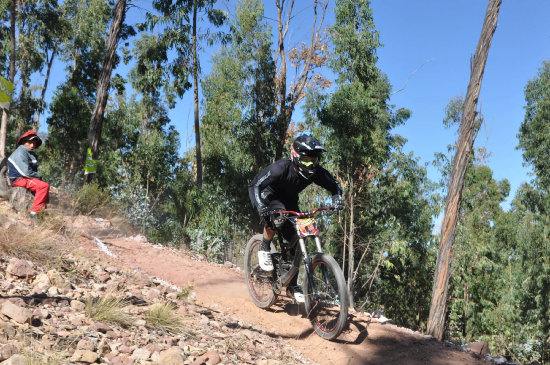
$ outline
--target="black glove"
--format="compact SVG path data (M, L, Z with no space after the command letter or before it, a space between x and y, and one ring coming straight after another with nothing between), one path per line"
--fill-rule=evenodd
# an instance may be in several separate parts
M332 204L335 210L342 210L344 207L344 201L340 195L339 194L332 196Z
M258 206L258 210L259 214L261 217L265 217L269 216L272 212L269 208L268 206L262 205L263 206Z

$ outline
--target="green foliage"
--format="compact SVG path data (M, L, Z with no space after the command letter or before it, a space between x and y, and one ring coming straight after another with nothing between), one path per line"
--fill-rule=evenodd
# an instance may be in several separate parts
M179 144L177 131L171 126L166 129L149 130L148 134L138 134L139 129L134 129L134 134L125 134L129 137L124 146L119 149L119 156L117 156L119 162L116 180L110 182L115 196L121 202L123 210L132 223L138 225L144 229L152 228L157 229L165 217L164 209L159 209L166 203L168 187L175 177L174 170L178 165L177 151Z
M464 338L468 341L472 341L487 333L493 333L499 326L499 319L495 316L502 295L506 290L509 284L506 279L505 272L512 247L506 247L497 235L501 220L505 219L503 210L500 205L508 195L510 188L507 180L497 182L492 177L492 172L488 166L482 166L470 165L467 171L459 221L453 253L452 273L450 286L451 290L450 319L449 326L451 330L449 335L453 338Z
M495 181L489 168L481 164L486 158L485 151L481 149L471 158L466 174L463 197L453 253L453 263L450 286L448 336L454 341L487 340L494 352L503 354L517 363L544 362L549 361L548 335L550 327L548 281L550 266L548 259L548 203L547 189L543 184L545 178L544 123L537 118L544 117L549 94L544 92L547 75L547 69L539 73L540 78L530 82L526 89L527 108L525 120L521 128L519 136L525 160L534 166L537 177L534 186L525 184L517 191L511 211L505 212L501 205L509 194L510 186L507 180ZM462 98L452 99L447 109L444 123L448 126L459 125ZM439 157L443 171L448 173L451 161L443 155ZM478 121L478 129L483 121L480 117Z
M76 188L81 182L83 177L82 172L77 176L77 169L80 171L83 164L85 147L87 142L88 123L91 117L91 106L84 98L77 87L66 84L59 87L54 96L50 109L51 114L47 120L49 134L45 147L47 157L44 161L44 166L48 171L46 177L50 182L59 186Z
M226 21L226 13L214 8L215 1L209 0L190 1L154 0L153 6L159 14L148 13L146 23L142 26L153 30L158 26L162 25L162 30L154 51L165 56L167 52L171 52L174 56L169 60L165 57L156 58L156 61L161 62L168 71L165 75L167 77L164 86L171 89L169 103L170 107L173 107L174 95L180 97L192 86L189 79L194 66L200 73L200 64L194 65L192 57L193 53L192 44L193 8L195 7L199 20L203 19L215 27L221 26ZM209 45L223 37L223 33L217 32L211 33L212 27L204 32L199 31L198 37L205 40Z
M420 166L412 154L405 154L398 148L391 155L385 166L357 196L358 200L357 235L357 248L364 257L362 264L358 267L357 290L356 295L370 309L384 309L385 315L398 319L403 325L420 330L424 329L429 307L429 298L426 294L430 289L436 254L434 238L431 233L433 228L432 217L436 215L438 204L438 198L433 192L433 185L428 179L425 167Z
M338 242L340 237L345 237L345 246L337 256L343 255L344 267L353 268L353 272L346 272L356 300L369 308L384 309L385 313L414 328L421 329L430 303L425 294L429 290L430 278L428 274L433 266L434 252L430 249L433 208L432 187L426 176L425 167L419 166L413 156L404 154L400 149L406 140L392 134L391 130L408 119L410 112L404 109L394 111L389 102L391 87L386 77L376 66L376 50L380 45L368 1L341 0L336 3L336 23L330 31L334 49L330 64L338 74L338 87L325 102L318 114L320 123L315 129L326 136L329 159L334 165L334 170L342 183L346 198L346 208L331 242ZM354 249L354 256L350 259L346 250ZM313 127L317 124L311 113L309 119ZM313 100L324 100L318 96L312 95Z
M515 344L521 354L529 355L528 359L534 359L540 362L545 363L550 361L550 348L548 344L550 340L550 232L550 217L548 213L550 206L550 198L545 190L524 184L519 190L514 201L514 212L521 218L517 227L517 245L514 255L516 262L514 282L516 301L519 305L519 313L523 326L518 332L518 337L524 341Z
M550 126L548 122L550 118L550 61L544 61L542 66L539 70L537 77L530 81L525 88L526 109L524 121L522 122L518 136L519 140L519 146L523 151L523 156L526 163L533 166L537 179L537 185L548 193L550 184L550 160L547 153L550 149Z
M112 204L111 199L109 193L100 188L96 181L85 185L84 185L78 190L74 193L75 203L75 208L80 214L90 215L107 206Z
M229 35L212 30L226 23L226 13L214 8L215 1L153 1L155 12L141 29L153 30L124 47L125 62L134 62L128 80L116 76L106 110L95 182L81 188L83 159L112 6L106 0L39 0L21 2L17 22L17 91L8 125L8 146L15 143L17 123L27 129L40 104L30 77L44 71L48 60L59 56L66 65L66 76L51 101L44 148L38 149L41 173L52 185L75 191L77 211L94 215L113 197L122 213L154 242L191 249L219 262L241 256L242 247L251 231L259 228L257 216L252 212L246 188L253 176L280 152L281 136L305 131L318 137L328 150L323 159L324 166L335 174L345 189L346 209L342 214L320 218L327 250L342 263L358 308L380 309L396 322L418 330L425 327L437 246L431 219L442 211L439 192L444 191L452 161L445 153L438 154L435 164L441 168L441 184L433 184L413 153L403 153L406 140L392 131L408 119L410 112L390 104L391 84L377 65L377 52L380 42L368 0L336 0L334 27L330 28L330 64L338 82L329 95L315 88L315 76L306 88L304 120L286 132L288 121L276 104L278 88L271 30L260 0L241 0L229 25ZM519 363L550 362L549 340L550 326L550 231L549 170L550 62L545 61L534 79L525 87L526 111L518 136L526 164L532 166L536 179L518 189L511 210L501 208L510 191L508 180L495 180L485 163L485 151L479 148L469 163L454 250L449 303L448 337L455 341L488 340L493 351ZM191 85L188 77L193 69L191 32L193 5L208 28L199 30L199 47L222 40L222 46L215 53L209 75L203 78L202 154L204 169L203 188L196 187L193 149L178 157L179 137L168 116L168 111ZM126 323L122 304L104 298L87 302L88 315ZM0 0L0 73L7 76L9 61L9 1ZM168 304L151 315L150 326L163 329L179 321ZM326 203L325 191L313 186L301 194L301 206L306 210ZM443 123L449 128L460 125L463 99L457 96L447 106ZM124 26L122 40L133 34L131 27ZM125 84L130 83L134 94L125 95ZM299 53L289 58L301 63ZM484 120L478 116L477 131ZM288 96L287 107L294 105ZM350 259L349 248L356 250Z
M377 59L376 51L380 45L379 38L379 32L375 30L375 26L369 0L339 0L336 2L335 13L336 20L330 31L331 38L334 45L333 56L331 60L331 66L339 75L338 83L351 82L356 80L365 85L369 84L379 77L379 71L376 66Z
M230 46L225 47L215 56L211 74L206 79L204 84L205 106L203 121L203 153L204 179L208 193L215 195L201 200L205 219L213 224L210 232L222 242L228 242L235 234L235 229L241 232L246 231L251 222L247 186L257 172L271 162L275 153L275 102L274 91L275 65L271 55L270 29L263 19L263 4L255 0L246 0L239 3L236 12L236 19L231 25L233 41ZM226 219L228 223L224 229L216 225Z

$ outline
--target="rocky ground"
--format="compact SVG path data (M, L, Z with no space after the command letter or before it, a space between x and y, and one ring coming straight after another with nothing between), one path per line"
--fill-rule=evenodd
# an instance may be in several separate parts
M164 248L150 243L143 237L114 226L109 220L73 215L52 214L38 224L15 215L7 204L0 201L0 364L159 364L163 365L182 364L328 364L332 365L379 364L420 364L443 365L504 363L503 359L486 358L434 340L430 337L360 313L350 313L349 326L335 342L324 341L314 334L307 318L298 307L283 298L272 309L265 311L254 306L248 295L241 270L232 263L218 264L205 262L204 258L172 248Z
M77 241L52 230L48 235L49 250L56 249L58 253L43 260L22 259L4 253L10 246L8 234L0 235L0 247L4 248L0 264L0 364L83 364L94 363L117 364L263 364L309 364L287 345L264 334L256 327L229 314L194 303L194 290L192 286L180 289L138 271L116 267L105 262L100 258L89 259L76 252L74 245ZM27 234L29 239L37 236L31 231L47 229L22 219L4 217L2 228L5 232L16 229L20 236ZM168 308L167 323L159 323L150 316L155 309ZM17 248L13 250L29 257L42 254L39 247ZM110 302L114 308L108 313Z

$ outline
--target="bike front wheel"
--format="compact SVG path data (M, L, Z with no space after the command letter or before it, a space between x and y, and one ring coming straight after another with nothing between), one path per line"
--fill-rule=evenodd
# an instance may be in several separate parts
M248 289L250 295L256 305L261 308L269 308L276 301L277 297L273 290L273 273L262 270L259 265L258 252L261 246L263 236L260 233L252 237L247 244L245 252L244 263L245 279Z
M305 285L305 308L309 318L316 333L324 339L331 340L339 336L345 326L347 321L349 301L344 276L341 269L332 256L322 253L315 253L312 258L310 267L312 282L306 272L304 281Z

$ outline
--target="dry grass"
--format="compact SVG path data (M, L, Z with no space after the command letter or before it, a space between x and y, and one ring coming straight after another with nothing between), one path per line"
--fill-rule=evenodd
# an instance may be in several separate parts
M181 300L187 300L190 295L193 291L194 289L194 285L192 284L190 284L180 290L177 295L177 298Z
M47 230L56 234L72 237L73 233L69 231L62 217L56 214L45 214L43 215L39 215L39 228L43 230Z
M50 266L50 264L59 261L60 252L59 243L61 240L63 249L70 247L69 243L72 241L72 235L68 234L63 220L58 215L44 215L39 218L38 224L31 226L26 226L20 223L9 223L0 229L0 253L11 256L30 260L38 264Z
M31 228L16 224L0 231L0 250L10 256L30 259L42 262L49 257L53 257L57 253L51 249L53 242L52 237L54 236L51 231L39 227Z
M194 334L186 324L183 316L176 314L176 307L173 303L167 302L162 303L156 303L152 305L146 315L145 319L148 326L155 329L174 334L185 334L190 336L194 336Z
M133 321L131 316L124 310L127 305L125 300L112 295L107 295L100 298L88 298L86 301L86 313L89 317L94 319L94 320L110 324L119 325L123 327L129 327Z
M50 347L46 348L45 347L40 338L36 338L34 335L25 336L24 344L24 349L21 354L25 357L25 365L56 365L67 364L67 360L71 355L68 349L75 344L72 342L63 347L57 342Z
M66 352L57 352L49 354L42 354L38 352L27 349L22 353L25 358L25 365L56 365L67 364L66 359L71 355Z
M223 351L226 356L231 354L235 356L239 361L246 362L247 360L240 357L240 353L244 352L248 352L248 346L249 340L244 337L239 337L235 338L229 337L224 340L223 345Z

